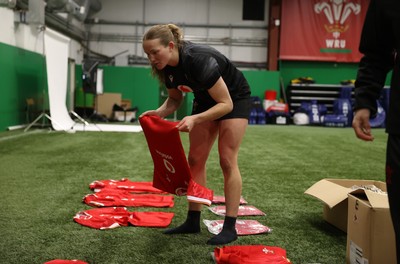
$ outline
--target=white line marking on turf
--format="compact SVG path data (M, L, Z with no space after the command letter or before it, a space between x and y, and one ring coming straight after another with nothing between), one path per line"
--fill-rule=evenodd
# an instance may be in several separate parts
M33 134L40 133L44 132L40 130L33 130L35 131L28 132L24 132L20 134L12 135L13 136L0 137L0 142L14 139L26 136Z

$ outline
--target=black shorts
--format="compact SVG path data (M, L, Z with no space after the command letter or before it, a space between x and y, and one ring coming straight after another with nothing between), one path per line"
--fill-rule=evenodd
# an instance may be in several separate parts
M233 102L233 110L229 113L225 115L218 119L217 120L231 119L234 118L242 118L249 119L250 112L252 103L251 98L243 98L245 99L240 99ZM214 105L209 105L207 106L197 103L194 99L192 111L192 115L201 113L211 108Z

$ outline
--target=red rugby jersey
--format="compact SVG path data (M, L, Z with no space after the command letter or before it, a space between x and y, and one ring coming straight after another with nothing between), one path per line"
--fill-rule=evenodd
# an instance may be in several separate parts
M153 115L140 117L140 123L144 132L154 164L153 185L154 187L172 194L188 196L189 201L210 205L213 197L213 192L205 187L195 183L192 179L190 170L181 141L178 129L176 128L177 122L173 122L165 120Z

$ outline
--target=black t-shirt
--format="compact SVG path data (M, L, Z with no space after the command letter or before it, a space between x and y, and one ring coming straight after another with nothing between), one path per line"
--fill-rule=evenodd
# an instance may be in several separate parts
M387 132L400 135L400 73L399 69L400 61L400 0L371 0L365 20L360 42L360 52L364 54L359 66L355 88L355 110L362 108L369 108L373 116L377 112L376 101L380 96L388 71L393 70L391 84L389 110L387 114Z
M179 64L175 67L167 65L164 69L165 84L168 89L175 88L185 92L193 92L195 101L199 104L207 106L212 106L216 103L209 94L208 91L217 81L221 76L228 88L233 102L250 97L250 88L243 74L225 56L215 49L208 46L196 44L185 41L182 47L179 51Z

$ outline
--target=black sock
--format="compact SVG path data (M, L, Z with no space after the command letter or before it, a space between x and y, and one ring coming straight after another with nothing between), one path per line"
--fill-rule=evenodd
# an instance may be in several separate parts
M219 234L213 237L207 241L207 244L212 245L220 245L227 244L236 240L237 238L237 233L235 227L236 221L236 217L233 217L225 216L225 218L222 230Z
M187 218L185 222L179 226L175 228L168 229L163 232L165 234L180 234L195 233L199 233L200 231L200 217L201 211L188 211L188 213Z

